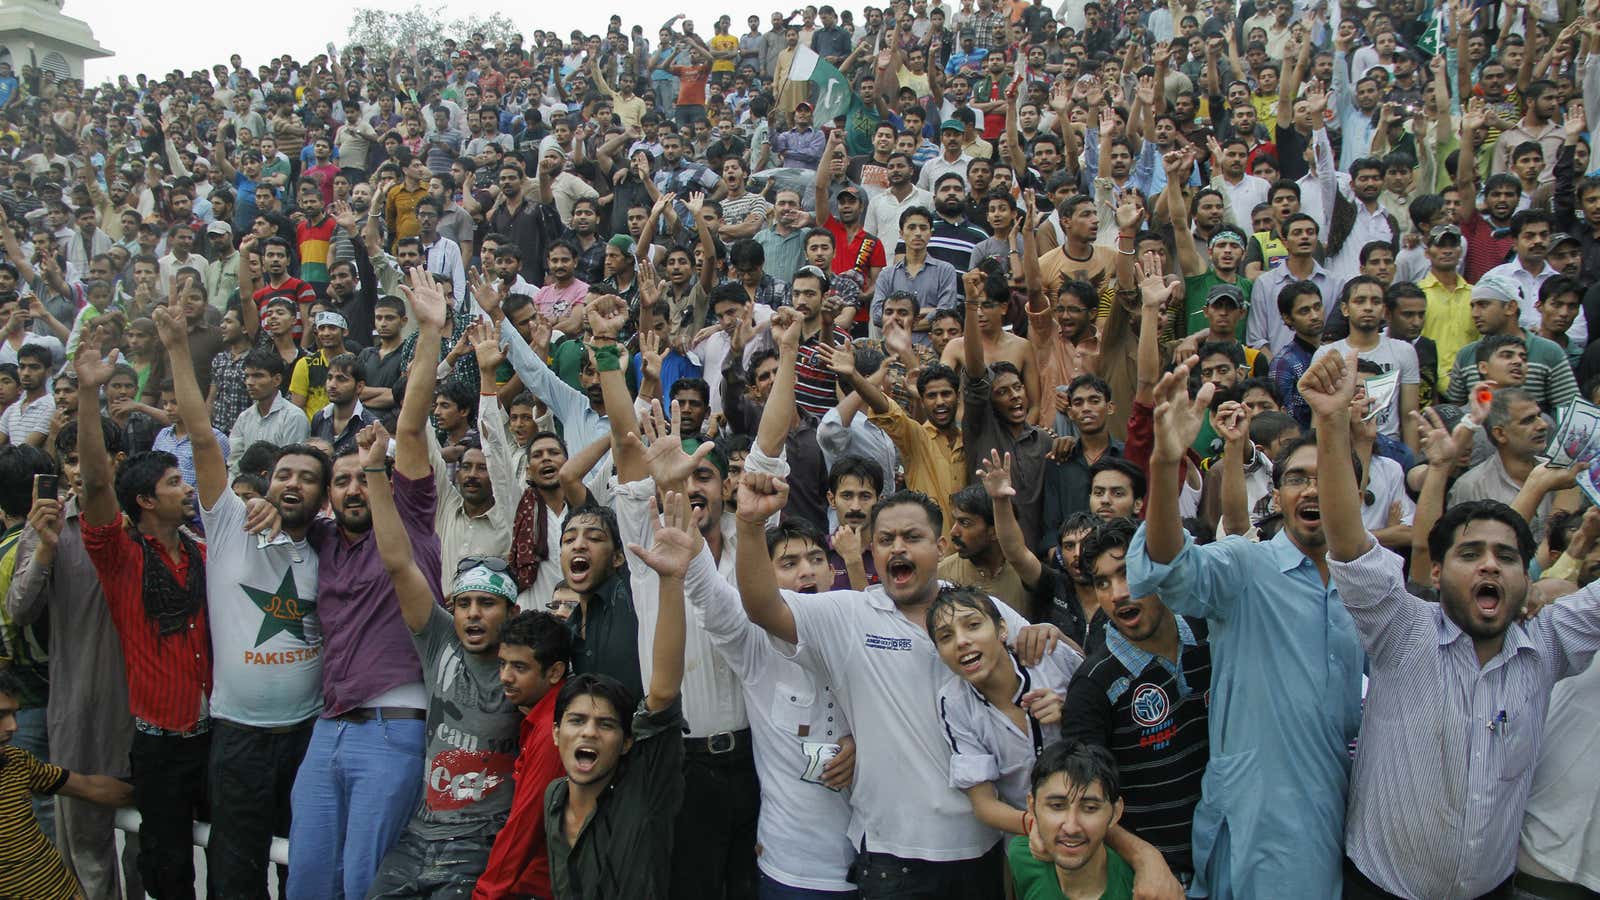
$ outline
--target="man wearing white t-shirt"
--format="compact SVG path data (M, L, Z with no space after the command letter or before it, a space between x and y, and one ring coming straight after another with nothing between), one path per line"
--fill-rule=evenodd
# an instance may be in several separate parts
M934 500L914 491L900 491L879 501L869 522L870 544L883 585L869 592L833 591L804 597L780 589L774 563L765 551L764 528L788 504L787 465L770 453L772 432L787 432L788 419L770 398L738 492L737 580L746 613L784 653L831 685L860 747L851 799L850 842L860 850L852 870L862 899L909 896L981 900L1003 896L1001 834L975 819L967 796L948 785L950 749L936 713L939 686L952 677L927 634L926 613L942 587L936 571L944 549L942 513ZM1161 880L1164 896L1183 896L1156 850L1124 831L1114 831L1109 842L1132 863L1146 882ZM1023 664L1036 663L1061 637L1054 625L1033 626L1003 604L998 604ZM794 368L781 366L771 394L778 399L794 389ZM775 318L774 329L791 327Z
M1371 276L1361 275L1345 283L1340 304L1351 328L1347 339L1323 345L1315 356L1333 352L1346 354L1353 349L1359 353L1359 361L1376 365L1380 375L1399 370L1398 384L1387 404L1378 413L1378 429L1380 434L1401 440L1415 452L1420 452L1416 423L1410 414L1418 410L1420 385L1420 369L1415 348L1407 342L1389 338L1380 331L1387 318L1386 290L1382 282Z
M267 498L278 510L282 531L270 541L247 532L245 504L232 490L224 453L213 429L200 427L190 433L199 503L207 539L206 590L213 655L214 687L211 699L210 791L213 815L208 862L213 891L226 896L254 896L264 883L271 837L288 835L291 788L322 706L320 626L315 612L319 559L305 538L327 495L333 463L320 450L299 444L280 448ZM209 419L190 356L186 322L180 310L163 306L152 311L169 356L180 415L184 421L205 423Z

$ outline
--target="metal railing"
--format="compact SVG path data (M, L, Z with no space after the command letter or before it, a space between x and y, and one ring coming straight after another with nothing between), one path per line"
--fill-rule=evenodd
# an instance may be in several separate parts
M118 829L131 834L139 834L142 822L141 814L136 810L131 808L123 808L116 811L115 824ZM288 866L288 842L285 838L274 836L270 844L269 858L272 863ZM193 845L204 848L208 847L211 828L210 823L195 821L193 825Z

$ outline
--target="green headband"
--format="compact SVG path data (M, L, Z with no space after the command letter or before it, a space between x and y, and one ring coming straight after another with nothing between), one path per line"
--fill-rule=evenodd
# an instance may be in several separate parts
M517 585L508 573L495 571L485 566L478 565L458 575L453 583L452 596L468 592L479 592L501 597L512 605L516 604L518 593Z

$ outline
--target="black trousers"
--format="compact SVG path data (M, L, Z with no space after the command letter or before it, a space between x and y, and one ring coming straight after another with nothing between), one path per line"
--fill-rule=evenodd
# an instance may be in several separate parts
M208 733L193 736L155 735L136 730L131 746L130 761L135 806L142 818L138 867L146 892L157 900L192 900L195 896L193 855L193 821L208 818L208 784L207 771L211 738Z
M861 900L1001 900L1004 896L1004 841L1000 841L980 858L945 862L900 858L887 854L867 852L859 856L856 869Z
M718 754L686 750L684 761L684 800L675 821L671 898L680 900L754 900L757 891L756 834L760 803L760 791L747 731L740 733L740 742L729 752Z
M1404 900L1398 896L1388 892L1365 876L1349 857L1345 857L1343 864L1343 900ZM1477 900L1509 900L1512 896L1512 879L1508 878L1494 889L1480 896Z
M288 837L290 821L290 797L296 773L309 743L315 718L288 729L261 730L213 719L209 787L213 816L208 856L209 896L218 900L265 900L269 896L267 878L268 858L273 835Z

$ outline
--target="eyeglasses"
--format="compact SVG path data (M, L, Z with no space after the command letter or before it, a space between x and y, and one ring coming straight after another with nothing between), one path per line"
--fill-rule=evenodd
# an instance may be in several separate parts
M510 565L504 558L481 556L467 556L458 561L456 574L460 575L480 566L487 568L494 572L506 573L510 571Z
M580 601L572 600L560 600L552 599L545 604L547 610L554 612L569 611L577 608Z
M1280 481L1280 487L1291 488L1303 488L1318 483L1318 475L1300 472L1291 472L1283 475Z

